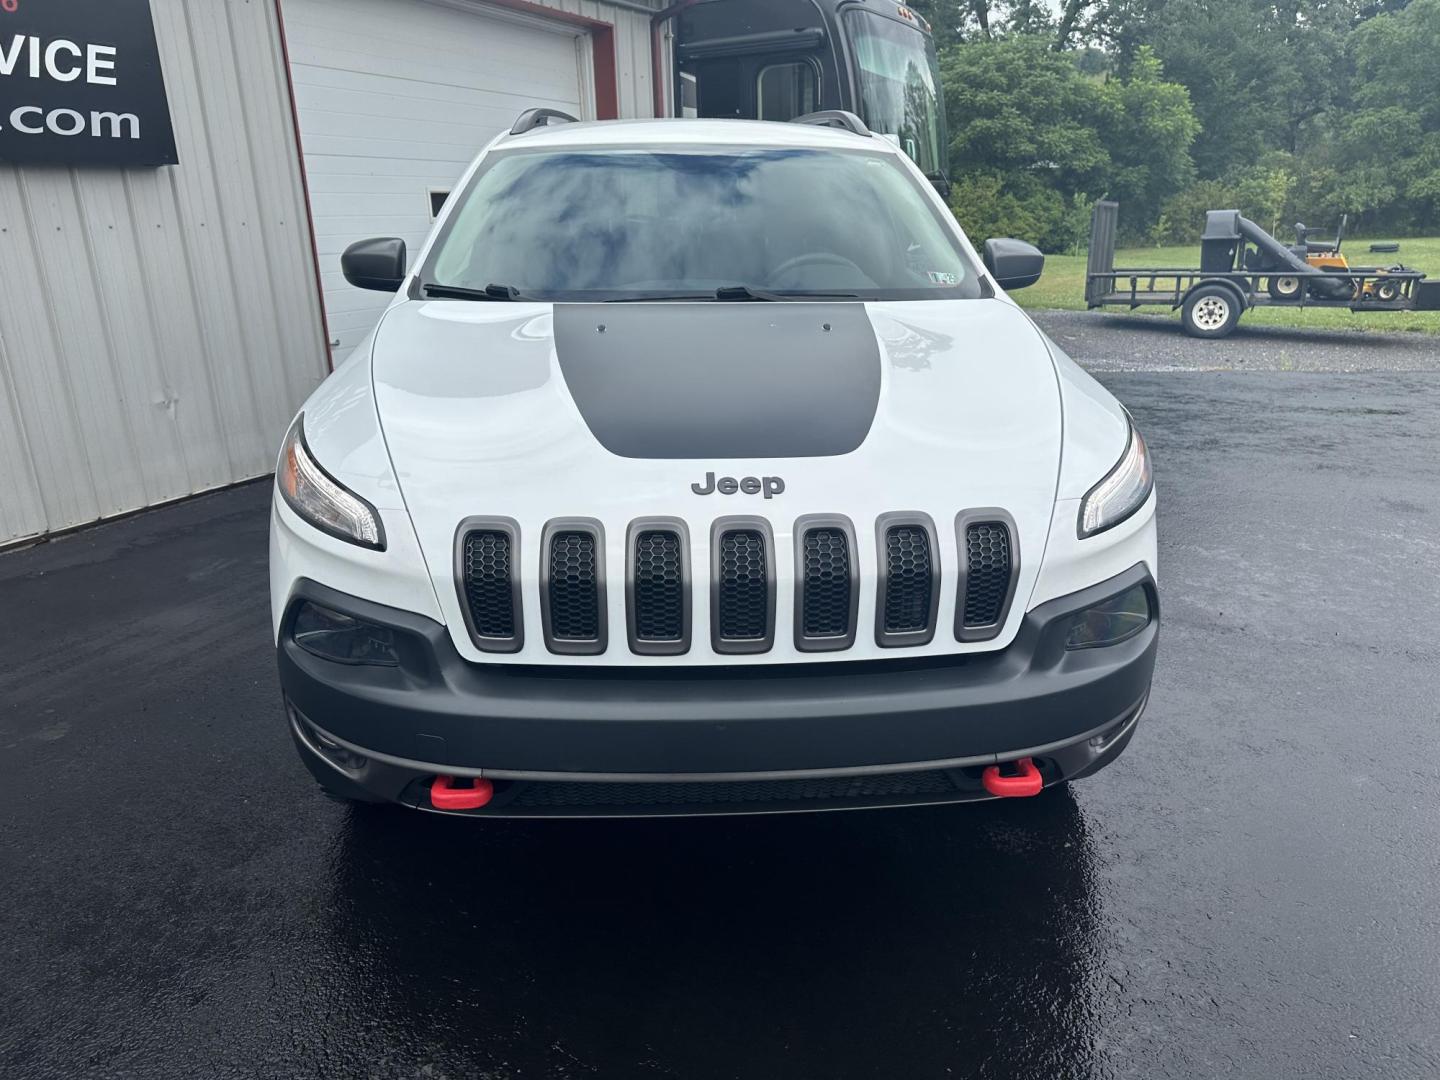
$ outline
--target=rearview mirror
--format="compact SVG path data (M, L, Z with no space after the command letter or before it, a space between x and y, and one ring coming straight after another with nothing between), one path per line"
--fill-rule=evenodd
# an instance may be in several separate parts
M358 288L394 293L404 281L407 267L407 251L405 241L398 238L374 238L353 243L346 248L341 259L341 268L346 281Z
M1044 264L1044 255L1031 244L1013 238L994 238L986 241L983 248L983 259L985 266L1001 287L1007 291L1024 288L1035 283L1042 275Z

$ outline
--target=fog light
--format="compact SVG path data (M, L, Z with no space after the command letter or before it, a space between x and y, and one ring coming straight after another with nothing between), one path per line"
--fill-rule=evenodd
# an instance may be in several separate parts
M1080 649L1114 645L1136 635L1150 623L1152 616L1148 591L1144 585L1137 585L1114 597L1077 614L1073 617L1066 641L1066 649Z
M368 760L365 756L354 752L336 743L320 734L313 726L307 725L312 738L322 754L344 769L352 771L358 771L364 767Z
M301 648L315 656L342 663L362 665L395 666L399 665L399 656L395 646L395 634L391 629L366 622L305 600L296 613L292 630L293 639Z

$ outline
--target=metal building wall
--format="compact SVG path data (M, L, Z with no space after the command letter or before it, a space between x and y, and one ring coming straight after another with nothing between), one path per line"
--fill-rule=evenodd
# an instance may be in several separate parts
M288 418L326 372L314 267L275 10L267 0L151 0L181 164L161 169L93 169L0 165L0 545L268 473Z
M654 117L653 94L653 79L650 42L651 25L649 15L643 12L594 0L535 0L542 6L614 24L619 113L621 119ZM670 0L642 0L659 11Z

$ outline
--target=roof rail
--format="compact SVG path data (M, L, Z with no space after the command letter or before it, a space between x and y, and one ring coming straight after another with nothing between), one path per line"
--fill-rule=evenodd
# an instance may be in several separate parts
M853 112L842 110L825 110L806 114L792 119L793 123L840 128L855 134L870 137L872 133L863 120Z
M522 112L510 129L510 135L520 135L542 126L548 126L551 121L558 121L562 123L574 123L578 122L577 118L561 111L548 108L532 108Z

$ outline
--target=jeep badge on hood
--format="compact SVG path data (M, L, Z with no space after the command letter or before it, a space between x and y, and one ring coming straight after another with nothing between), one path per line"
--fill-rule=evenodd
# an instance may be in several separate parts
M741 492L747 494L764 494L764 498L768 500L785 491L785 484L782 478L771 476L760 478L749 476L739 479L732 477L721 477L717 480L714 471L706 473L704 484L696 483L691 485L691 490L698 495L709 495L717 491L723 495L732 495Z

